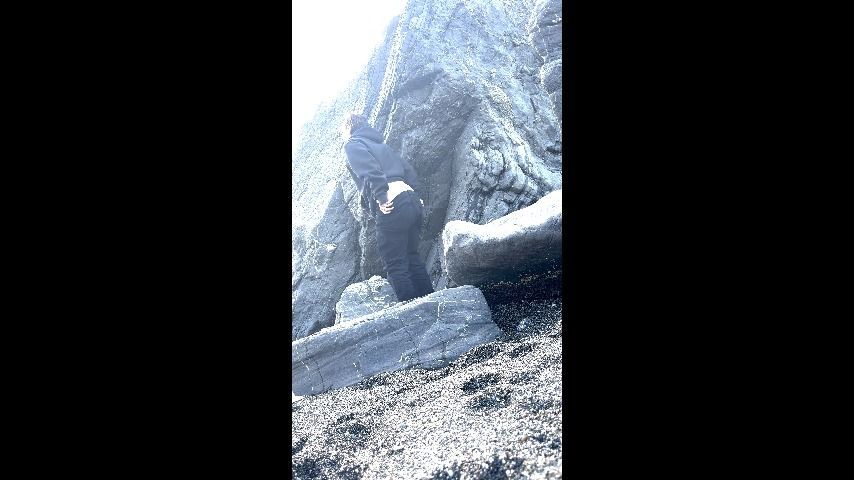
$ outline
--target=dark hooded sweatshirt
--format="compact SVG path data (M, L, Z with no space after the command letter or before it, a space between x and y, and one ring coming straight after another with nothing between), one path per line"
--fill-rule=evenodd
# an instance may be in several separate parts
M420 183L413 167L394 152L390 147L383 143L381 133L368 125L358 129L353 133L344 148L348 158L348 169L363 196L370 196L368 208L372 213L376 211L376 202L387 203L388 183L394 181L405 181L422 199Z

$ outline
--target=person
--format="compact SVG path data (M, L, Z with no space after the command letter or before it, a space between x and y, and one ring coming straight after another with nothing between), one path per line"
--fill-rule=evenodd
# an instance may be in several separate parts
M423 214L423 203L420 184L414 168L384 143L380 132L370 126L366 117L353 113L345 115L342 125L342 134L348 139L344 147L349 171L361 192L362 204L376 220L376 236L379 253L389 281L399 301L403 302L432 293L434 288L418 252Z

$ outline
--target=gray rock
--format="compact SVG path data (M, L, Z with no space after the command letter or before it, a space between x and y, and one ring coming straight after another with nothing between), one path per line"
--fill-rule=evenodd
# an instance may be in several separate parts
M562 55L562 0L536 0L534 9L529 21L530 40L539 54L543 57L545 63L556 59L560 59Z
M561 0L538 0L529 24L530 40L543 60L543 64L540 69L540 81L548 93L559 119L562 119L561 103L562 98L562 4Z
M336 317L335 324L347 322L362 316L377 312L398 302L397 298L392 286L386 279L379 276L373 276L369 280L353 284L346 287L339 301L336 305Z
M344 141L337 129L345 112L363 112L384 136L388 144L413 165L422 180L425 211L421 252L437 289L448 283L440 264L441 233L447 223L457 219L482 225L532 204L548 192L562 188L561 115L556 101L560 94L560 21L561 1L532 0L409 0L403 13L389 24L385 37L361 73L335 98L320 107L314 118L305 125L292 156L293 254L294 341L335 322L335 303L347 285L384 273L376 245L374 220L361 211L357 190L345 168ZM327 262L331 270L319 274L318 243L347 246ZM346 260L344 252L354 255Z
M380 373L410 368L438 368L446 365L473 347L495 339L501 332L492 320L490 310L480 290L471 286L443 290L345 323L339 324L292 343L292 390L297 396L312 395L353 384Z
M532 206L522 209L485 225L480 225L459 221L449 222L442 235L443 245L443 262L450 281L457 284L483 285L498 282L517 281L527 275L553 270L561 266L562 191L558 190L548 194Z
M342 193L340 188L333 188L328 197L328 207L319 217L319 221L306 232L306 225L295 225L293 233L293 242L292 259L293 265L292 288L292 340L307 336L323 328L334 324L334 310L336 302L345 288L355 276L358 256L358 245L352 233L356 227L354 219L347 212Z

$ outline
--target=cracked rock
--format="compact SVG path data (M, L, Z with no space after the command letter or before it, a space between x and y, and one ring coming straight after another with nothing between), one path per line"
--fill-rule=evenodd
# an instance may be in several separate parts
M410 368L441 368L476 346L496 339L501 332L492 320L489 308L481 291L472 285L444 290L330 327L292 343L292 390L298 396L318 394L330 389L351 385L380 373Z
M461 221L449 222L442 234L443 248L442 262L451 281L455 283L479 286L504 281L518 281L527 275L534 274L559 268L561 264L562 218L562 208L561 189L547 195L533 205L507 215L484 225L479 225Z

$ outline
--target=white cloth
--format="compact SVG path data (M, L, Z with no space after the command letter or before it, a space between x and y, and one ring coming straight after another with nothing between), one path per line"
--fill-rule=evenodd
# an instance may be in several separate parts
M387 192L388 201L392 201L396 196L403 192L413 190L409 185L402 181L394 181L387 184L389 188Z

